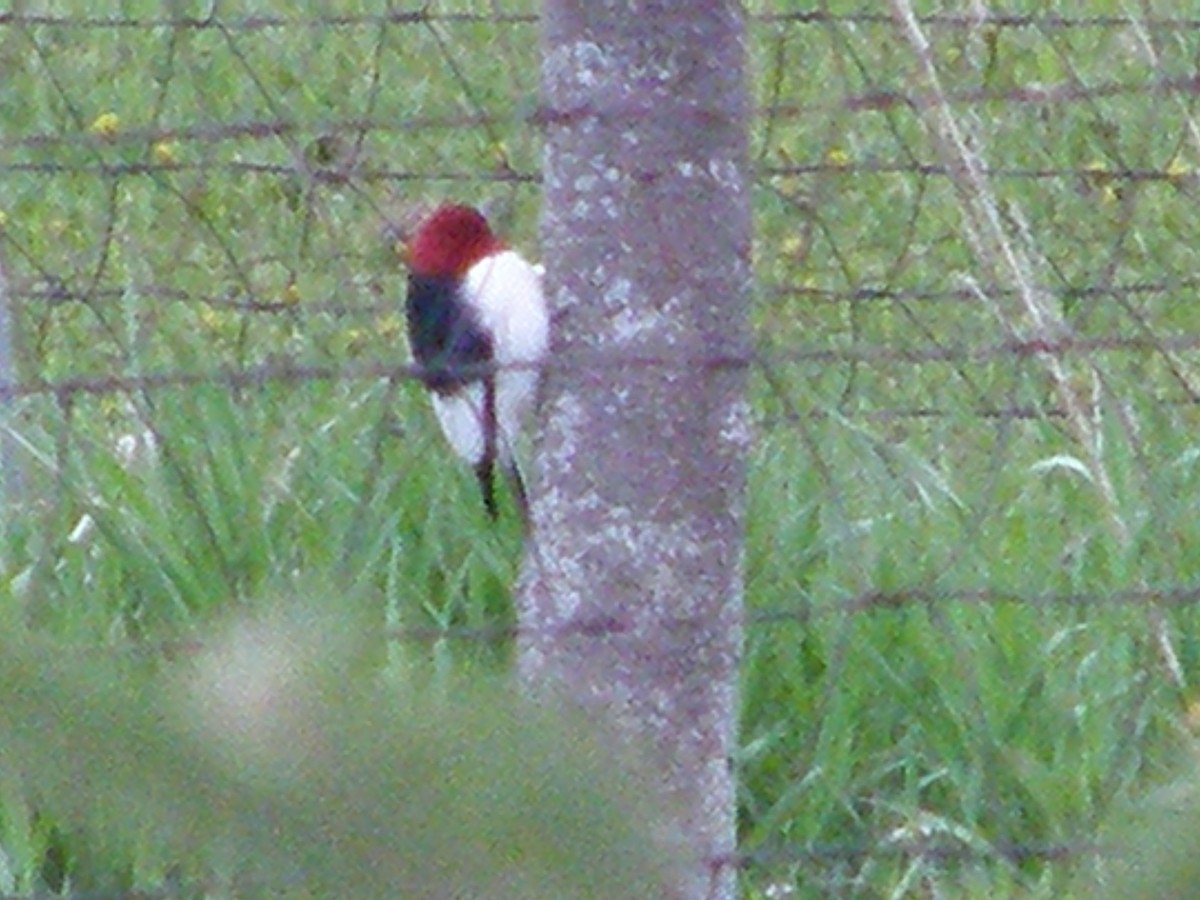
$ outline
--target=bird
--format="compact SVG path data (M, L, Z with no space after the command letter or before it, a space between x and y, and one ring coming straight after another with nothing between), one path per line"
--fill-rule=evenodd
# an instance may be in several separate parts
M539 369L549 343L549 320L542 284L542 270L499 239L480 210L468 205L445 202L420 220L402 249L407 266L406 318L409 342L419 379L428 391L442 433L457 456L473 467L487 514L493 521L499 517L494 473L498 464L504 471L525 524L529 521L529 500L514 450L537 391Z

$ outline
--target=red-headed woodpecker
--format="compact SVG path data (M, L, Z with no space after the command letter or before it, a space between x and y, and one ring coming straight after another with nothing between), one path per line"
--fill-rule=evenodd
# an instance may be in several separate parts
M455 452L474 467L490 517L498 515L493 472L497 460L508 476L523 515L527 515L527 498L513 451L524 419L534 399L538 378L536 367L547 350L549 322L542 290L540 270L506 247L477 210L463 205L442 205L420 222L405 248L409 270L406 310L410 346L444 435Z

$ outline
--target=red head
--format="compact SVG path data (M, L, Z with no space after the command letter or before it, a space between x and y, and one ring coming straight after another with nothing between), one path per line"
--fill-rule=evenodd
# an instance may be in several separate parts
M492 232L485 218L476 210L466 205L441 205L419 224L406 248L407 263L413 271L423 275L446 276L460 276L475 263L501 249L503 244Z

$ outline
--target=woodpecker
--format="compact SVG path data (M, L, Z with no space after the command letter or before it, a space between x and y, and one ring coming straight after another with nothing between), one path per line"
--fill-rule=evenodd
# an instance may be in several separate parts
M513 452L523 421L533 401L539 376L536 366L543 359L548 345L549 321L542 289L541 271L499 240L480 211L466 205L442 204L419 223L404 249L408 267L406 314L410 346L443 433L454 452L474 468L488 515L495 520L498 513L494 472L498 462L508 478L524 519L528 520L528 496Z

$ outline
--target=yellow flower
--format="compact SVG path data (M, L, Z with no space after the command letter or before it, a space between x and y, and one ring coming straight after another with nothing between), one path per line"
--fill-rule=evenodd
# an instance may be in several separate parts
M289 279L283 288L281 295L281 302L289 306L299 304L300 296L300 292L298 286L294 280Z
M798 233L791 233L781 241L780 248L783 254L790 256L797 256L801 255L805 248L805 243L802 236Z
M1100 202L1104 204L1111 204L1117 202L1121 196L1120 190L1114 183L1114 174L1103 161L1094 160L1083 166L1084 179L1089 188L1098 190Z
M365 349L368 337L367 333L363 328L352 327L344 330L338 335L337 342L341 347L343 351L352 356L357 356Z
M110 395L101 395L98 405L104 416L110 419L116 416L121 410L120 402L115 394Z
M848 154L841 148L835 146L829 148L825 154L825 161L828 165L836 167L844 167L848 165L850 161Z
M1194 732L1200 732L1200 700L1192 699L1187 703L1184 714L1184 722L1187 727Z
M159 141L154 143L151 149L151 154L154 161L161 165L169 165L174 164L177 160L173 146L170 142L164 141Z
M108 139L113 137L119 129L120 123L118 116L114 112L108 111L97 116L89 126L88 130L95 135Z
M1180 180L1193 174L1193 169L1185 163L1177 156L1174 156L1168 163L1164 170L1167 177L1172 180Z
M389 339L399 336L403 328L403 322L400 316L395 313L390 313L379 317L376 321L376 331L378 335L384 338Z
M200 306L198 310L198 316L201 326L206 330L218 336L228 335L236 333L238 325L237 315L226 309L220 309L206 304Z
M777 185L780 192L786 196L795 196L801 191L801 184L799 179L790 175L778 178Z

